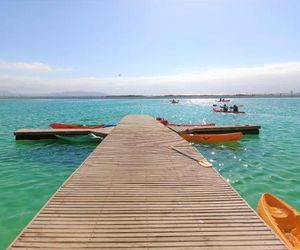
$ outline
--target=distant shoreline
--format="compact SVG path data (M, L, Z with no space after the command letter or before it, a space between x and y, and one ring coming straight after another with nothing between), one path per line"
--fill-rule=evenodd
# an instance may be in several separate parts
M249 95L245 94L227 95L162 95L156 96L134 95L118 95L96 96L41 96L43 95L37 96L27 96L23 95L15 96L0 96L0 99L177 99L175 98L184 99L201 99L216 98L214 99L223 98L295 98L300 97L300 93L299 93L291 95L289 94L255 94Z

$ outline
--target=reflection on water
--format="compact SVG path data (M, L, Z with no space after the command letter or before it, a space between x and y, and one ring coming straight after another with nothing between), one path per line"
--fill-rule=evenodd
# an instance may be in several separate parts
M201 151L201 147L209 149L207 150L213 149L226 150L230 149L231 150L244 150L243 146L240 142L236 141L237 142L225 142L227 143L222 142L208 143L194 144L195 147L200 149L198 150Z

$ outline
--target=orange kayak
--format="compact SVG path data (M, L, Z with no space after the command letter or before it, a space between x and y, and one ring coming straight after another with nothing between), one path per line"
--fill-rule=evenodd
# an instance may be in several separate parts
M240 132L235 132L237 133L218 134L180 134L183 138L189 142L200 143L222 142L238 141L239 140L243 137L243 134Z
M300 215L298 211L280 199L273 195L269 194L263 194L259 201L257 211L266 224L270 226L273 230L286 244L290 249L296 250L300 250Z

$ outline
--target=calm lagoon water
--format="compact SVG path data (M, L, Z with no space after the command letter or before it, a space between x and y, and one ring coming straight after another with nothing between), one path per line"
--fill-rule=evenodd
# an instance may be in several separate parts
M300 98L254 98L252 99L233 99L233 103L242 104L247 114L243 115L227 114L220 114L212 112L213 99L182 99L178 105L170 105L166 99L116 99L112 100L62 99L0 99L0 249L5 249L9 244L64 181L96 147L98 143L72 143L59 140L27 141L15 141L13 131L22 128L47 128L51 122L80 123L88 124L99 123L115 124L127 114L146 114L163 117L174 123L198 123L213 122L219 124L232 124L255 123L262 126L260 135L246 135L243 140L237 143L224 144L196 145L197 149L205 156L222 175L254 209L262 192L271 192L284 199L300 210Z

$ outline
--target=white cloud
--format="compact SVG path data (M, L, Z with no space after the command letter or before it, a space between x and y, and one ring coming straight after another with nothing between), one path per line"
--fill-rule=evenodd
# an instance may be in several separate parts
M111 94L143 94L147 95L166 94L207 94L230 93L271 93L288 92L293 89L296 92L300 92L300 62L290 62L279 64L271 64L258 67L249 67L227 68L194 71L177 74L152 76L130 77L114 77L108 78L90 77L86 77L71 79L51 80L44 78L13 76L0 76L0 89L13 92L16 89L28 93L44 93L66 91L99 91Z
M14 62L0 61L0 70L5 71L24 72L28 71L27 72L46 73L56 71L68 71L71 69L65 68L53 67L49 65L43 63L37 62L30 62L32 63L24 62Z
M49 72L53 71L53 68L51 66L41 63L36 62L34 63L16 62L8 62L0 61L0 69L3 70L9 70L26 71L45 72Z

